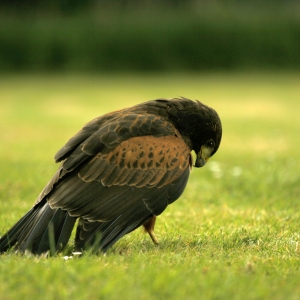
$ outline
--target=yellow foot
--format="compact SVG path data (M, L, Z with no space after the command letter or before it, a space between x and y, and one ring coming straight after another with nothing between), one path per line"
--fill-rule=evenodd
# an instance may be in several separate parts
M157 245L159 244L158 240L155 235L154 230L156 219L156 218L154 215L153 217L143 224L143 226L145 230L150 236L154 244Z
M148 233L150 236L152 240L155 245L159 245L158 239L157 239L153 230L149 230Z

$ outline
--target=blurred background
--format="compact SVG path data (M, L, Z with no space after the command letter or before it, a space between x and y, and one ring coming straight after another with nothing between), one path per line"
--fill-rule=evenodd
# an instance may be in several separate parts
M187 71L284 69L299 70L300 66L300 2L296 0L162 0L29 0L2 0L0 6L0 71L91 71L95 72L110 71Z

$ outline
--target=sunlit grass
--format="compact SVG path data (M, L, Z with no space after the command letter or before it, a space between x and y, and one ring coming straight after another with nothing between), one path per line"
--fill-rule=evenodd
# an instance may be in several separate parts
M300 75L296 73L282 74L237 73L233 74L211 74L89 75L35 75L1 76L0 81L0 183L0 235L12 226L31 206L41 190L56 170L53 158L56 151L89 120L107 112L159 97L185 96L202 101L216 109L222 120L224 131L222 143L218 152L203 169L194 169L186 190L181 199L173 204L157 219L156 233L161 243L159 247L154 246L148 236L137 230L119 241L105 256L72 257L72 240L64 252L53 258L26 257L8 253L0 256L0 299L114 299L118 298L137 299L298 299L300 276L300 226L300 161L299 157L300 139L299 131L300 125Z

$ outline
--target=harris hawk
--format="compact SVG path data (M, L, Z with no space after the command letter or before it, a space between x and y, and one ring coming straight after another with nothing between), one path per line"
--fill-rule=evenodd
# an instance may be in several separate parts
M0 253L12 248L22 253L28 251L38 255L50 251L51 255L63 249L67 244L74 226L77 224L75 239L75 251L83 251L89 249L94 252L105 251L126 234L141 226L148 232L154 243L158 243L154 233L155 218L162 213L168 205L178 199L185 189L192 166L201 168L219 147L222 134L221 121L216 111L200 102L183 98L159 99L143 103L98 117L87 124L59 150L55 156L55 162L62 162L57 171L38 197L34 205L12 228L0 238ZM196 152L196 159L193 165L191 151Z

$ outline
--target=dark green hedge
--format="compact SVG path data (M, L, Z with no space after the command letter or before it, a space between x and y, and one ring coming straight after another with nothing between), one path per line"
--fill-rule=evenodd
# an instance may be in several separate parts
M50 17L44 18L0 17L0 70L4 71L35 70L39 71L60 70L93 71L119 70L123 71L142 70L196 70L281 68L300 69L300 19L292 16L275 15L271 17L256 17L254 13L251 18L240 15L231 15L221 14L217 16L184 12L173 13L169 15L163 13L153 14L129 14L125 16L121 14L111 14L95 16Z

